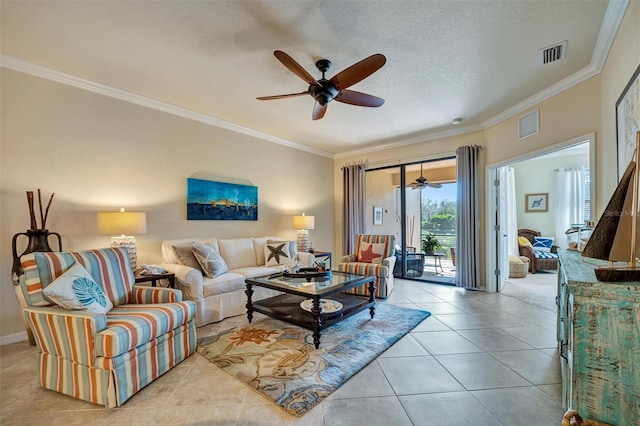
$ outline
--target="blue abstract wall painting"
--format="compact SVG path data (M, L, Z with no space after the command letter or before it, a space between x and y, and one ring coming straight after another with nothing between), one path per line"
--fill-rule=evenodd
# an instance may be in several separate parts
M187 220L243 220L254 221L258 219L258 188L254 186L242 185L188 178L187 183Z

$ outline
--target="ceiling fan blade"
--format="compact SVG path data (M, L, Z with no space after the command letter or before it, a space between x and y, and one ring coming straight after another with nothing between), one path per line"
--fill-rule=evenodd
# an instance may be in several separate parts
M385 101L384 99L363 93L351 90L343 90L333 99L343 103L359 106L368 107L379 107L383 105Z
M432 188L441 188L442 186L441 184L437 183L427 183L426 185Z
M323 118L325 114L327 109L327 105L321 105L320 103L316 102L313 109L312 118L314 120L318 120Z
M386 62L385 56L381 54L375 54L358 62L340 72L331 78L331 82L336 86L338 90L343 90L355 84L364 79L382 67Z
M300 65L292 58L284 52L277 50L273 53L279 61L292 72L300 78L309 84L318 84L317 80L312 76Z
M278 95L259 97L255 99L262 100L270 100L287 98L291 97L295 97L309 94L309 91L308 91L297 93Z

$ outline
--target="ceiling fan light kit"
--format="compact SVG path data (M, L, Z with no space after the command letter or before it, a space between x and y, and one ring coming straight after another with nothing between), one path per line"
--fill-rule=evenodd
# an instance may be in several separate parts
M367 107L378 107L384 104L384 99L347 89L351 86L366 78L382 67L386 62L384 55L375 54L341 71L329 80L325 79L325 74L330 68L332 64L328 59L320 59L314 64L322 74L322 78L317 80L292 58L284 52L277 50L273 54L283 65L309 85L308 90L303 92L281 95L258 97L257 100L273 100L299 96L308 94L316 100L312 114L313 121L323 118L327 108L328 103L334 100L351 105Z

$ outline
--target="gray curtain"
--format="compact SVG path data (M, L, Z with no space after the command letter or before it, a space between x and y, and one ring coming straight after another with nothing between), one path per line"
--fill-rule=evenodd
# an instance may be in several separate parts
M480 146L463 146L456 149L457 161L457 202L458 210L457 214L456 277L456 285L464 288L482 289L480 261L480 230L479 207L479 182L480 176L478 163Z
M365 226L365 211L366 191L365 164L356 164L342 167L343 176L343 255L352 254L355 249L355 238L356 234L364 232Z

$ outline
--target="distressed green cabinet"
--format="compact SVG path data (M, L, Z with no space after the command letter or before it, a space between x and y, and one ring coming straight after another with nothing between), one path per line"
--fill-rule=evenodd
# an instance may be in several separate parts
M621 426L640 424L640 282L614 283L597 281L593 271L595 264L604 264L591 259L584 261L579 252L559 250L560 264L558 279L558 325L557 330L562 366L563 408L578 410L582 417Z

